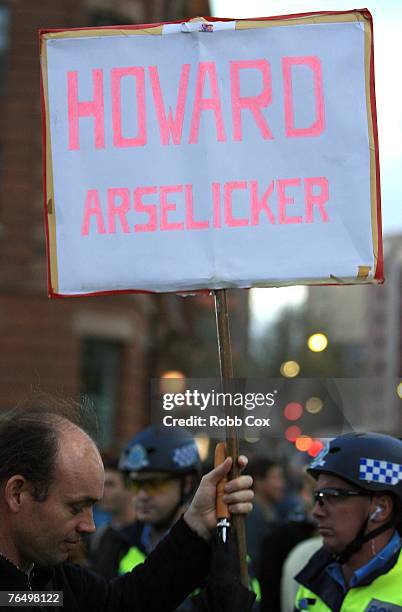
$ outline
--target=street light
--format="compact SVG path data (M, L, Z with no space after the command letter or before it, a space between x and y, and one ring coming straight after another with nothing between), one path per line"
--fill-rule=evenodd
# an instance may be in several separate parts
M295 442L302 434L301 428L295 425L294 425L289 427L288 427L285 432L285 436L288 441L291 442Z
M306 410L311 414L317 414L322 410L323 406L323 401L318 397L312 396L307 400L306 405Z
M309 450L313 443L313 441L311 437L306 435L302 435L296 439L295 443L296 449L302 452L306 452Z
M326 349L328 345L328 339L325 334L321 333L313 333L308 339L307 344L309 349L314 352L320 352Z
M160 393L179 393L185 390L186 383L186 379L184 373L180 371L174 371L172 370L163 372L160 377Z
M297 420L302 416L303 412L303 405L298 402L290 402L285 406L284 411L284 415L287 420L289 420L293 421Z
M311 457L315 457L320 453L324 446L324 445L319 439L315 439L310 447L307 452Z
M295 377L299 374L300 370L300 365L295 361L287 361L282 363L280 367L280 371L281 375L287 378L293 378Z

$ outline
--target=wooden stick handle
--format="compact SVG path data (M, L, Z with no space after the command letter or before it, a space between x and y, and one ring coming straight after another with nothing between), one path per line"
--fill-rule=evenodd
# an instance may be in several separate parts
M229 320L226 291L225 289L214 290L219 359L223 392L228 389L230 380L233 379L233 371L231 347L230 341ZM244 517L240 515L233 515L232 519L232 523L237 539L239 559L240 580L244 587L249 588L246 542ZM235 478L241 473L238 464L238 455L239 455L237 434L235 426L226 426L226 439L227 455L232 457L233 461L232 467L229 475L229 479ZM226 416L230 417L234 417L234 410L233 406L226 407Z
M217 484L216 507L216 513L217 519L228 518L230 517L229 509L226 503L224 503L222 499L224 494L224 487L228 480L227 475ZM224 462L226 457L226 446L225 442L220 442L216 445L215 452L215 459L214 463L215 467L216 467Z

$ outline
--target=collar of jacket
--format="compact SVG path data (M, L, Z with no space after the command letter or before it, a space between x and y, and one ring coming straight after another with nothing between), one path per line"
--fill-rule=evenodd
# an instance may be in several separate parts
M54 572L53 568L40 568L34 567L29 577L25 572L18 569L15 565L5 558L0 556L0 590L28 590L32 589L39 590L49 582L53 576Z

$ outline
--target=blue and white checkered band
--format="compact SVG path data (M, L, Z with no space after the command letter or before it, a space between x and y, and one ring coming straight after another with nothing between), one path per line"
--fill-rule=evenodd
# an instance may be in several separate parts
M308 467L312 469L316 469L316 468L324 466L326 462L325 458L329 451L330 445L330 444L329 440L324 440L326 441L323 441L324 446L323 447L319 454L315 458Z
M359 479L365 481L386 484L395 485L402 481L402 465L381 460L366 458L360 458L360 462Z
M130 469L135 470L149 465L149 461L148 461L146 449L140 444L136 444L131 448L129 453L126 458L125 463L129 465Z
M181 468L187 467L192 465L196 463L198 459L198 453L196 445L193 442L184 446L174 449L172 460Z

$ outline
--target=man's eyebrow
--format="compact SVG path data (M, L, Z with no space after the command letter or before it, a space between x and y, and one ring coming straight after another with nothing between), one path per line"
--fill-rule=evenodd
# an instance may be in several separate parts
M72 505L92 505L96 504L99 500L98 498L86 497L82 498L72 498L68 499L68 503Z

